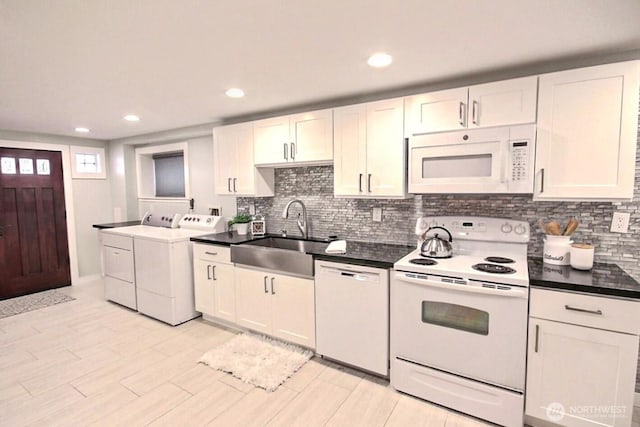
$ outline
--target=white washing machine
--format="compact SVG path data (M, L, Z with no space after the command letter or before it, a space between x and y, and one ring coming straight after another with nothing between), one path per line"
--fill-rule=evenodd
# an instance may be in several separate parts
M179 228L168 228L171 223L175 226L175 216L162 216L163 220L158 219L158 225L152 220L143 221L143 225L130 226L103 230L106 235L127 236L133 239L134 286L131 286L131 293L135 287L135 307L127 298L128 304L124 304L144 314L172 325L179 324L199 316L199 312L195 311L194 296L192 249L191 237L225 231L225 224L223 218L218 216L187 214L178 222ZM110 282L106 281L105 286L105 296L109 299L122 304L121 300L109 296L121 294L109 288Z

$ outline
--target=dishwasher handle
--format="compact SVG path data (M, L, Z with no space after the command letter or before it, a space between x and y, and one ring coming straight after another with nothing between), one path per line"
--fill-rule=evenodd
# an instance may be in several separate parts
M352 280L372 282L380 282L380 275L375 273L370 273L355 271L345 270L328 267L320 267L320 272L325 274L336 275L340 276L340 278L348 280Z

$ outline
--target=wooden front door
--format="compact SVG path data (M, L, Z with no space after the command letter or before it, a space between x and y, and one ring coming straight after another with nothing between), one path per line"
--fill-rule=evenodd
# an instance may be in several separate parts
M69 285L71 285L61 153L52 151L0 148L0 300L16 296Z

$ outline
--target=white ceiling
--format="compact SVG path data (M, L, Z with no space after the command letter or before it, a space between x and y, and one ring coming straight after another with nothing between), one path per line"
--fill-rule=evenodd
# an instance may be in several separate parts
M640 49L640 0L207 0L0 0L0 129L78 136L73 129L78 126L91 128L90 138L114 139L211 122L226 118L431 82L525 64ZM366 58L375 51L386 51L394 57L394 63L387 69L372 69L366 65ZM223 92L230 87L244 88L247 97L229 100ZM124 122L123 115L135 112L143 119L137 123Z

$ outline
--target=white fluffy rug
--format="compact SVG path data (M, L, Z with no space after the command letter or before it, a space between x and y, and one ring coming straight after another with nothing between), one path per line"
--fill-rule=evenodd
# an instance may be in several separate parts
M263 388L269 392L273 391L308 361L314 353L294 345L281 342L265 336L249 333L245 333L235 337L204 354L199 361L215 369L227 372L247 383Z

